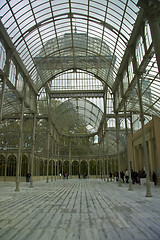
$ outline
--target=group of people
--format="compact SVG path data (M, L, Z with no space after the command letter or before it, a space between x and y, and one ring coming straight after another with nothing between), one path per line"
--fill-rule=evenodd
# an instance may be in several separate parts
M131 174L132 184L138 183L139 185L140 183L140 179L142 178L146 178L146 174L144 170L143 169L138 171L138 172L133 170L132 168ZM120 179L122 180L123 184L124 182L129 183L129 172L127 168L124 173L122 170L120 173ZM156 186L157 181L156 174L153 170L152 176L152 180ZM119 174L118 172L114 172L113 175L114 178L117 182L119 178ZM112 173L108 174L110 175L110 179L112 179Z
M59 177L61 181L62 177L64 178L62 179L68 179L69 175L68 173L63 173L63 177L61 173L60 172ZM86 179L87 177L87 173L84 173L82 176L82 178ZM81 179L81 175L82 174L78 173L78 178Z
M69 175L68 173L63 173L63 179L68 179ZM62 175L60 172L60 180Z
M132 168L131 174L132 184L138 183L139 185L140 183L140 178L146 178L146 174L144 170L143 169L138 171L138 172L133 170ZM123 183L129 183L129 173L127 168L125 172L125 174L122 170L120 173L120 179L121 179ZM113 175L110 171L109 176L109 177L112 181L112 175L117 182L119 178L119 174L118 172L114 172ZM157 179L156 174L153 170L152 176L152 180L154 183L155 186L157 183ZM31 173L27 173L26 176L26 182L30 182ZM63 179L68 179L69 174L68 173L64 173L63 175ZM83 178L86 179L87 177L87 173L84 173ZM80 172L78 175L79 180L81 177ZM60 172L60 180L62 176L62 175ZM102 175L101 173L101 177L102 179Z
M84 179L88 178L87 177L87 173L84 173L83 176ZM78 173L78 178L81 179L81 175L82 174Z

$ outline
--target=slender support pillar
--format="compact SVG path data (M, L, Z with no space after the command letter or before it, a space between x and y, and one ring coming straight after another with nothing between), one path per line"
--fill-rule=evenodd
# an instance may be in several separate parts
M2 120L2 113L4 98L4 92L6 83L6 79L4 77L3 80L2 91L0 99L0 124Z
M109 182L109 173L108 166L109 164L108 159L109 161L108 155L108 151L109 143L108 145L109 141L108 136L108 130L107 132L108 127L107 122L107 114L106 116L107 108L107 102L108 104L107 99L108 91L108 87L107 87L105 92L104 101L104 108L105 112L104 110L105 118L105 128L106 142L106 149L107 163L107 182Z
M20 123L20 130L19 134L20 134L19 138L19 142L18 153L16 164L16 187L15 191L20 191L20 186L19 188L20 182L20 164L22 156L22 147L23 143L22 145L23 141L23 127L24 111L24 100L22 100L21 112Z
M90 178L90 161L88 159L88 178Z
M119 120L118 113L116 113L116 134L117 148L117 152L118 166L118 171L119 175L118 186L121 187L122 187L122 185L120 175L120 159L119 144L119 128L120 128L119 124Z
M149 143L149 151L150 165L151 175L153 172L154 170L155 172L156 167L156 163L155 159L156 159L154 148L154 146L153 139L150 139L148 145Z
M57 178L60 179L60 164L59 151L59 144L57 142L57 153L58 157L57 155L58 159L58 163L57 161L58 164L57 165Z
M72 162L70 160L69 165L69 178L72 179Z
M7 156L5 156L5 164L4 177L4 181L6 181L7 173Z
M51 182L53 182L53 158L51 161Z
M137 171L136 166L136 159L137 161L134 151L133 137L133 126L132 117L132 113L129 114L131 114L130 119L131 127L132 141L132 149L133 163L133 167L135 171ZM139 170L139 169L138 168L138 170Z
M80 165L81 163L79 159L79 174L81 174L81 170Z
M110 169L111 175L112 175L110 180L111 180L112 183L113 173L113 160L114 159L110 158Z
M103 159L101 159L100 163L101 175L101 179L103 179Z
M97 159L96 161L96 180L97 178L98 173L97 164Z
M109 177L108 164L108 153L107 155L107 182L109 182Z
M135 171L139 172L138 171L140 170L139 161L139 153L138 148L136 145L134 148L134 153L135 167Z
M106 158L107 156L106 162L107 160L106 164L107 170L106 168L107 172L107 182L109 182L109 163L108 150L108 133L106 136Z
M146 142L145 131L144 120L145 122L143 108L142 97L142 93L140 83L138 78L137 78L138 94L139 99L140 113L140 117L142 128L143 145L144 155L145 168L146 174L146 195L144 196L148 197L152 197L150 185L149 178L149 166L148 155Z
M52 154L51 161L51 182L53 182L53 137L52 135L52 139L51 150L51 156Z
M129 153L128 138L128 126L127 121L126 108L126 104L124 101L124 110L125 124L125 130L126 140L127 154L128 169L129 179L129 186L128 190L132 191L133 189L132 185L131 172L131 166L129 157Z
M57 177L57 166L56 159L55 160L55 182L57 178L56 175ZM57 152L57 146L56 141L54 141L55 147L55 158L56 158Z
M32 150L31 155L31 175L30 188L33 188L33 180L34 168L33 170L34 166L34 159L35 145L35 137L36 123L36 114L34 114L33 117L33 122L32 137L32 148L31 152Z
M102 159L103 157L103 178L105 182L106 180L106 175L105 162L105 153L104 144L104 140L103 138L103 142L102 145L103 143L102 147L103 149L102 150L103 154Z
M63 165L63 159L62 161L62 176L64 175L64 171L63 168L64 170Z
M56 170L56 164L57 166L56 161L55 159L55 171L54 175L55 175L54 179L56 182L56 173L57 175Z
M47 150L47 174L46 183L49 183L49 158L50 144L50 127L49 125L48 133L48 137ZM50 125L50 124L51 123L47 124ZM50 123L50 120L49 121Z
M59 168L60 162L58 157L57 166L57 179L60 179L59 173L60 175Z
M70 138L69 145L69 178L71 179L72 178L71 173L71 140Z

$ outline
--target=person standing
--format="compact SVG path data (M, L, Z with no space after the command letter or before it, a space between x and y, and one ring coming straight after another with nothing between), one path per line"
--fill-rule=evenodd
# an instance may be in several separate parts
M127 169L126 170L125 174L126 182L126 183L130 183L128 182L129 178L129 173Z
M152 175L152 179L154 183L154 185L156 185L156 181L157 181L156 177L156 173L153 171Z

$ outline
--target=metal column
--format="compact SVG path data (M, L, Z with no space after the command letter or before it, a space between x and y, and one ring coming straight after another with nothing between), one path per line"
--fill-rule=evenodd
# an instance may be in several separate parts
M47 174L46 183L50 182L49 181L49 158L50 144L50 119L48 119L48 136L47 149Z
M31 159L31 175L30 188L33 188L33 180L34 168L33 170L34 166L34 159L35 145L35 137L36 123L36 114L34 114L33 117L33 123L32 138L32 144Z
M145 168L146 174L146 195L144 196L148 197L152 197L150 188L149 175L149 170L148 157L146 141L145 133L144 120L145 122L143 108L142 97L142 93L140 83L138 78L137 78L138 94L139 99L140 113L140 117L142 128L143 145L144 155Z
M4 92L5 88L6 80L4 77L3 79L2 92L0 100L0 124L2 120L3 103L4 101Z
M20 123L20 132L19 141L18 154L16 164L16 187L15 191L20 191L19 185L20 183L20 165L22 156L23 140L23 127L24 111L24 100L22 100L21 110Z
M121 187L122 187L122 185L120 175L120 159L119 144L119 130L120 126L119 121L118 113L116 113L116 134L117 148L117 152L118 166L118 170L119 176L118 180L119 178L118 182L118 186Z
M126 104L124 101L124 110L125 124L125 132L126 138L127 156L128 167L129 181L129 186L128 190L132 191L133 190L132 186L131 171L131 167L129 157L129 153L128 138L128 126L127 121L126 108Z

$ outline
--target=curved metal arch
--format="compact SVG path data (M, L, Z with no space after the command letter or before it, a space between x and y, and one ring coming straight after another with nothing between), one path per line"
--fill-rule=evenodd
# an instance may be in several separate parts
M83 100L88 103L92 106L93 106L97 109L99 109L99 111L103 116L103 113L99 107L92 102L86 99L82 99L82 98L79 100ZM72 99L74 98L70 99L62 103L58 106L57 106L55 110L57 109L66 102L68 102L74 100L78 100L75 98L76 99Z
M91 74L96 78L102 82L103 84L107 84L107 85L111 90L112 88L112 76L109 76L108 78L108 82L107 79L108 71L99 69L99 70L95 68L93 70L85 69L87 68L86 65L89 63L85 62L81 63L82 62L78 63L76 61L75 65L73 60L72 62L73 66L69 66L69 64L65 69L64 67L54 72L55 71L50 72L49 70L49 75L54 74L51 76L47 76L46 71L45 69L43 74L43 72L41 74L41 79L45 79L45 81L40 83L38 88L39 90L48 82L52 80L57 76L62 73L71 70L81 70L87 72ZM107 68L107 64L109 68L110 63L104 60L104 57L102 57L95 55L95 58L97 58L97 62L103 62ZM108 74L110 75L114 74L112 73ZM43 63L44 58L42 61L42 65ZM85 67L82 67L82 63L84 66ZM41 68L41 65L38 67ZM43 71L42 68L40 71ZM63 63L62 64L63 66Z
M97 1L91 1L79 3L75 1L69 2L71 1L60 2L56 1L52 2L46 0L42 3L30 2L25 5L25 14L30 13L31 19L29 23L21 14L23 6L21 1L11 4L10 2L2 3L2 9L8 8L7 15L4 11L2 15L2 21L8 28L9 35L13 38L13 42L19 51L20 56L23 57L29 71L30 72L34 64L33 59L35 52L40 46L44 47L45 41L46 39L51 38L51 34L47 35L41 31L41 27L45 27L49 29L53 28L54 34L57 39L60 33L71 32L73 38L73 31L74 19L77 19L82 29L87 32L87 39L89 39L89 30L91 27L91 36L99 36L102 42L104 38L108 39L110 35L110 46L112 49L112 53L117 54L117 58L119 58L118 54L120 53L118 49L119 48L124 52L129 36L126 27L131 33L133 24L131 23L135 21L138 10L135 2L131 4L128 0L125 4L122 0L118 3L112 0L99 2ZM118 41L111 41L113 33ZM59 26L63 27L63 23L66 19L64 27L61 32ZM34 44L34 40L37 35L39 40ZM29 58L26 59L25 55L28 51ZM125 14L129 15L130 19L125 18ZM117 22L123 21L123 24L119 25ZM96 23L97 29L92 29ZM126 21L131 25L128 28ZM116 47L119 40L119 47ZM13 17L14 21L10 22ZM120 63L121 56L118 61ZM112 68L112 66L108 66L108 68ZM32 32L36 31L34 35ZM111 81L110 87L113 83ZM32 46L36 46L36 49ZM23 44L20 42L23 41Z
M87 20L100 25L104 26L108 29L112 31L114 33L119 34L118 30L113 26L112 25L97 18L92 16L89 16L89 20L87 15L74 12L72 13L74 19L74 14L76 14L76 20L79 19L84 20L85 18L81 18L81 16L86 17L86 21ZM24 40L25 37L29 36L33 31L46 25L53 22L53 17L52 17L45 19L34 25L28 29L18 38L16 40L14 43L16 46L16 43L20 44L20 42ZM66 13L62 14L60 14L55 16L54 19L55 23L57 21L66 19L66 14L68 17L68 14ZM124 38L125 39L127 43L128 40L124 34L122 32L120 36L120 37L123 42L124 42ZM62 16L62 18L58 18L61 16ZM77 16L80 16L78 19ZM57 18L59 19L56 19Z
M68 128L66 133L65 128L66 127L70 128L68 127L72 126L72 130L74 131L74 124L80 124L80 130L84 130L89 124L92 128L90 133L90 129L89 129L87 134L87 128L86 131L85 135L89 135L92 133L97 131L99 126L99 124L103 116L103 113L100 108L99 108L93 103L86 99L78 98L80 99L70 99L62 103L58 106L56 108L51 114L55 125L59 131L63 134L69 134L68 130ZM85 106L86 103L90 105L90 109L87 109L89 108ZM79 102L83 102L83 106L78 104ZM98 114L93 114L96 109ZM78 133L83 134L83 131ZM83 113L80 113L82 109ZM73 136L74 134L75 133L70 134ZM74 116L74 119L71 118ZM85 113L89 113L88 115ZM69 104L69 106L66 105Z
M54 78L54 76L64 71L66 71L72 68L75 69L80 69L84 70L91 69L90 71L93 75L97 74L98 78L106 82L108 75L109 83L109 87L111 88L113 80L112 77L113 73L112 73L115 67L114 65L116 57L112 55L108 45L99 38L88 37L86 33L78 33L80 34L74 33L76 34L65 34L57 39L55 38L48 40L44 47L40 50L39 54L34 57L34 61L35 65L30 69L30 73L32 76L35 72L35 68L37 69L37 73L41 76L41 79L45 79L44 85L49 79ZM110 75L109 73L109 69L112 68ZM39 84L41 89L43 83ZM47 73L53 76L47 76ZM57 43L61 41L61 45ZM100 49L104 51L99 52ZM97 48L99 48L98 53Z
M77 163L74 165L79 165L79 160L72 160L72 165L73 167L73 163Z
M48 83L53 80L61 74L62 74L68 71L73 70L74 72L75 69L73 68L69 68L62 71L57 73L52 77L51 77L40 87L38 91L42 91L41 90L44 86L47 82ZM76 70L80 70L93 75L97 80L101 81L104 86L106 83L106 87L107 85L110 89L110 86L99 76L95 74L97 73L94 73L85 69L79 68L75 68L77 69Z

